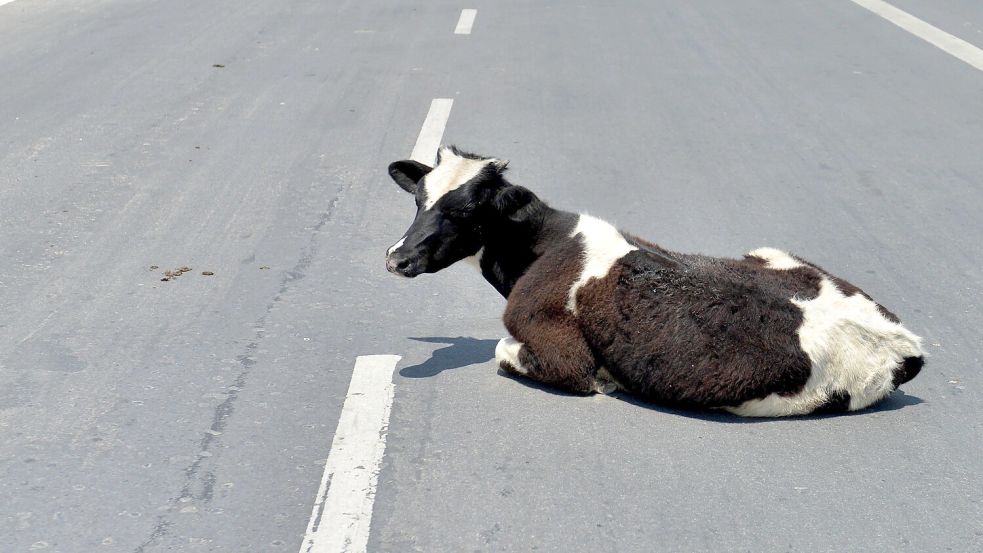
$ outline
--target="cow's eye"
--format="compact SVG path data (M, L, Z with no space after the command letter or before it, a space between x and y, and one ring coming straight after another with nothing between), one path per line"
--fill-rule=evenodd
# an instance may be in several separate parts
M472 213L469 209L452 209L444 212L444 216L456 224L460 224L465 222L472 217Z
M448 206L444 211L448 216L458 221L472 218L474 216L477 206L473 203L461 203L453 206Z

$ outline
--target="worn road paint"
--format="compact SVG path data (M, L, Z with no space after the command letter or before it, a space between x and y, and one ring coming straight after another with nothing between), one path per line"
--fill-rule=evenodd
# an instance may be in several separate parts
M370 355L357 357L351 381L324 470L300 553L366 553L379 470L385 449L390 412L394 396L393 371L401 357L396 355Z
M433 100L411 155L410 159L433 166L436 156L437 150L440 145L453 103L453 99L438 98Z
M912 15L881 0L850 0L890 22L979 70L983 71L983 50L928 23L919 19Z
M472 29L477 12L477 9L463 9L460 16L459 20L455 29L454 34L469 35Z

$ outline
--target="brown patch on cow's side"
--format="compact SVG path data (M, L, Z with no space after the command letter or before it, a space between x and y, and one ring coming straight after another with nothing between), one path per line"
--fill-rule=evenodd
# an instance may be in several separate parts
M580 274L583 266L581 245L573 238L551 249L533 264L512 289L503 318L504 324L511 335L523 344L519 354L519 360L530 378L574 392L586 394L595 391L593 374L596 370L595 359L573 315L565 309L570 287Z
M752 260L730 260L678 254L662 250L656 255L640 249L625 256L605 278L593 280L583 286L578 296L579 323L598 360L629 390L655 401L686 406L715 407L732 406L775 393L785 395L800 392L810 375L810 361L799 345L797 331L802 322L802 311L789 301L792 297L816 297L821 276L810 267L775 272Z
M763 267L767 267L768 261L760 257L752 256L753 255L744 254L743 261L750 264L757 265Z

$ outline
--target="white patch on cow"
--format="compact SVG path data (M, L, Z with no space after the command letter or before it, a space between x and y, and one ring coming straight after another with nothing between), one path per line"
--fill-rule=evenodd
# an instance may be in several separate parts
M582 213L570 237L581 236L584 249L583 254L584 266L579 277L570 288L566 307L569 312L576 313L576 295L579 289L592 278L601 278L607 275L612 265L618 260L630 252L637 249L626 241L623 236L613 225L597 218Z
M484 249L483 247L478 250L475 255L469 256L463 259L467 264L471 265L481 272L481 267L480 265L483 254Z
M766 247L761 247L746 254L766 261L767 268L778 270L783 270L792 269L804 266L804 264L797 260L789 254L783 251L774 248Z
M495 354L496 361L499 363L506 363L512 367L514 371L525 376L529 372L527 368L523 367L519 359L519 353L523 344L510 336L499 341L496 347Z
M792 396L771 395L762 399L749 401L727 410L742 416L780 416L806 414L825 404L831 394L842 391L850 394L849 410L863 409L893 392L893 374L904 358L922 356L921 339L899 324L890 321L881 314L874 302L859 294L845 296L830 279L823 277L819 294L811 300L790 300L802 310L804 320L798 331L800 345L811 361L811 375L802 392Z
M441 148L440 163L424 177L424 183L426 194L424 209L428 210L432 208L440 198L464 184L476 176L487 166L498 161L497 159L471 159L457 155L449 148Z
M389 256L395 251L403 245L406 239L406 236L403 236L399 241L390 247L387 251L386 255Z

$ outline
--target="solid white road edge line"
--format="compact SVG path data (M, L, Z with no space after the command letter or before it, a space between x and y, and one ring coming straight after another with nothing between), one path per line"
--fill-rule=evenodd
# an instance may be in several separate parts
M15 0L0 0L0 6L13 2Z
M396 355L370 355L357 357L351 381L324 470L300 553L366 553L379 470L385 449L390 413L394 395L393 371L401 357Z
M469 35L471 32L475 18L477 13L477 9L463 9L456 27L454 33L455 34Z
M881 0L850 0L912 34L920 38L979 70L983 71L983 50L928 23L917 18L912 15Z
M432 102L430 108L419 134L414 148L411 154L411 159L429 165L433 165L435 161L437 150L440 144L453 103L453 99L436 98Z

